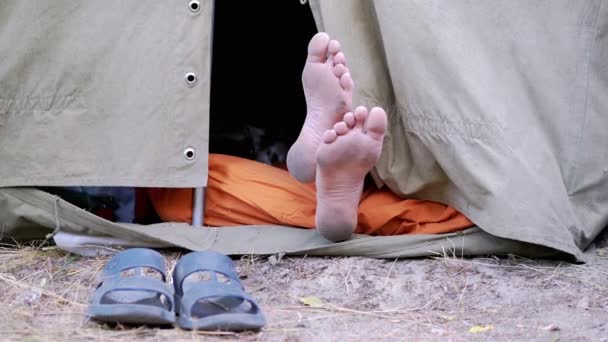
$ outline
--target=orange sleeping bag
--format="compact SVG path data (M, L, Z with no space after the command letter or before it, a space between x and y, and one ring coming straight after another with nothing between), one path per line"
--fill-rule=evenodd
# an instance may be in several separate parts
M285 170L250 160L226 155L209 154L209 177L205 201L205 225L212 226L256 225L283 225L307 228L315 228L316 198L314 184L302 184L292 177ZM373 235L422 234L435 234L455 232L472 226L474 224L462 214L449 206L435 202L400 198L386 188L380 189L375 188L364 191L359 207L357 233ZM156 188L147 190L152 204L160 218L164 221L191 223L192 214L192 189L163 189Z

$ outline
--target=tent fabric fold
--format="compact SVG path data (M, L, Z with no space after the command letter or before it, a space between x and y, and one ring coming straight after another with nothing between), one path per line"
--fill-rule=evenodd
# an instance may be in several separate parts
M599 0L574 3L566 0L473 2L467 1L370 1L358 0L339 2L312 0L311 6L319 27L340 41L346 56L358 56L349 60L349 67L357 84L354 103L387 107L390 123L382 157L374 171L375 179L403 197L432 200L450 205L463 213L485 231L493 235L546 246L579 256L608 223L608 151L608 135L605 130L608 122L608 2Z
M152 225L119 224L105 220L75 206L55 196L36 189L26 188L2 188L0 192L0 215L6 224L0 226L0 235L3 241L18 241L45 238L54 231L58 222L58 231L76 234L86 234L94 236L111 236L130 241L138 241L163 247L177 247L192 250L211 250L230 255L245 255L252 254L267 255L283 253L292 255L329 256L361 256L377 258L405 258L429 256L442 257L497 254L503 255L512 254L534 257L570 257L553 249L492 236L477 228L471 228L458 233L429 235L405 235L381 237L374 237L363 235L355 235L353 239L338 243L334 243L325 239L314 230L279 226L241 226L212 228L208 227L197 228L181 223L164 223Z

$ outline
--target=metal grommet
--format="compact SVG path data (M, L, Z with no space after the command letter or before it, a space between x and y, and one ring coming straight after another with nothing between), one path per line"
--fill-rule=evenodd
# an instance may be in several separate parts
M191 72L185 75L185 79L188 85L192 86L196 83L197 79L196 74Z
M190 10L192 13L196 13L199 12L200 8L200 2L197 0L193 0L189 2L189 6Z
M191 147L189 147L184 150L184 156L186 160L190 161L195 159L196 155L195 149Z

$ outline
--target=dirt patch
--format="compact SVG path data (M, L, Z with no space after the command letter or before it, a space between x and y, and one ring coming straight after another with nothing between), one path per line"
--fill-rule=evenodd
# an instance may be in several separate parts
M222 339L285 341L392 340L537 340L541 341L574 340L608 341L608 249L599 247L595 264L578 265L556 261L530 260L516 257L502 258L491 257L463 259L447 255L436 258L415 260L382 260L359 258L331 258L285 257L280 260L254 256L245 256L237 260L238 271L246 288L259 303L267 316L268 326L260 332L242 334L189 332L178 329L113 326L88 321L85 316L86 307L100 271L108 258L83 258L62 252L54 247L7 247L0 249L0 335L2 341L78 341L133 340L154 341L168 338L175 341L205 337ZM172 268L181 252L163 252Z

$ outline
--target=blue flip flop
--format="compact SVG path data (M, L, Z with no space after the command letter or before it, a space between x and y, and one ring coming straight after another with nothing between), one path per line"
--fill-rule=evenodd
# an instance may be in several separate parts
M222 254L213 252L192 252L181 258L175 266L173 274L173 282L175 289L176 312L178 316L177 322L180 327L190 330L217 330L232 331L255 330L262 328L267 323L264 316L255 300L246 293L236 271L234 264L230 258Z
M161 254L150 249L140 248L134 248L122 252L112 257L104 268L102 275L102 280L93 294L87 315L94 320L108 322L116 322L132 324L147 324L156 325L173 324L175 320L175 314L172 288L166 284L166 268L165 261ZM160 280L144 274L144 269L152 270L158 272L162 276Z

